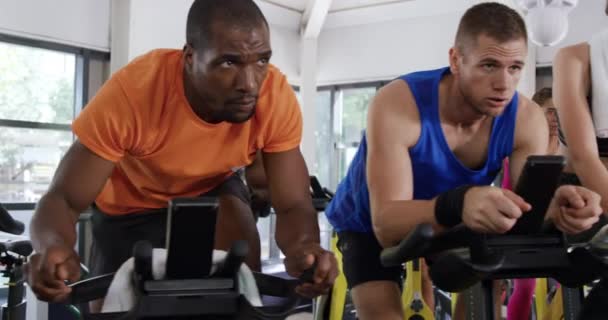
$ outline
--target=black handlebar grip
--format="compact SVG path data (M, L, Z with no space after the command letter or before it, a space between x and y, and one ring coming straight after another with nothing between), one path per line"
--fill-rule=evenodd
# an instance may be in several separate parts
M0 231L1 231L16 235L20 235L24 232L25 228L24 224L22 222L14 220L5 208L0 205Z
M558 230L554 223L550 220L546 220L542 225L540 233L543 234L559 234L562 232Z
M608 225L603 226L593 237L589 242L590 250L592 253L601 258L605 261L608 260Z
M430 241L434 234L431 224L420 224L411 232L396 246L382 250L380 259L383 266L387 267L398 266L413 259L423 256L430 244Z
M77 304L89 302L93 300L105 297L111 283L114 277L114 273L110 273L79 281L69 285L71 289L70 295L65 303L72 304Z
M134 266L134 270L135 276L137 280L142 285L144 281L153 280L153 272L152 268L153 262L153 248L150 242L144 240L140 240L134 245L133 250Z
M0 243L0 251L7 251L15 253L21 256L26 257L30 255L32 253L33 249L30 241L28 240L20 240L18 241L9 241Z
M312 267L309 268L304 271L299 277L300 282L303 283L314 283L314 276L317 266L317 261L315 261Z
M234 277L237 273L245 260L248 254L248 246L247 242L243 240L239 240L234 243L231 248L228 252L224 260L218 268L214 276L221 277Z

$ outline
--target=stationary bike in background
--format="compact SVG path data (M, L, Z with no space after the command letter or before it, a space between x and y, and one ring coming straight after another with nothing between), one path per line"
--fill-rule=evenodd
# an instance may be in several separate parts
M422 280L423 278L422 259L416 259L405 264L406 275L403 285L403 289L401 297L405 320L429 320L433 319L442 320L451 318L452 307L455 294L446 292L435 288L433 290L435 301L435 310L431 309L423 298ZM354 304L351 299L347 286L347 282L343 272L342 257L337 245L337 235L334 233L331 240L331 251L335 254L340 272L329 295L318 298L314 320L357 320Z
M562 287L577 288L590 283L595 283L589 294L579 298L581 309L563 313L564 319L597 320L608 320L608 313L605 304L608 299L608 226L603 226L590 240L572 241L545 221L545 214L558 183L560 171L563 166L563 160L554 156L530 156L524 168L515 192L532 205L533 209L517 221L516 225L506 234L494 235L476 233L461 224L436 235L430 224L421 224L408 234L398 246L384 249L381 256L382 264L388 267L400 265L404 262L423 257L430 261L430 276L436 286L450 292L461 292L480 282L483 292L480 299L475 299L467 312L469 319L495 319L493 280L501 279L550 277L560 282Z
M4 267L0 272L4 278L8 278L8 294L7 301L1 307L1 320L26 320L25 281L23 270L23 266L26 262L28 257L33 251L30 241L26 240L13 241L8 240L6 241L0 241L0 264ZM20 235L24 232L25 228L22 222L14 220L7 211L0 204L0 231L15 235Z
M413 320L448 319L451 314L451 294L438 290L434 290L436 309L432 311L423 299L422 282L423 275L422 260L418 259L407 263L405 267L407 275L403 284L403 291L401 299L406 320ZM339 273L329 294L317 298L315 305L314 320L353 320L357 318L354 306L347 288L347 282L343 272L342 257L337 245L337 234L333 231L330 243L330 250L336 257ZM315 209L319 212L323 212L334 196L333 192L322 186L315 177L311 177L311 192Z

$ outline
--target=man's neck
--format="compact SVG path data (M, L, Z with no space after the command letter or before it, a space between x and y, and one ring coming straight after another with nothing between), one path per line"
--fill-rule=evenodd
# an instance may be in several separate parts
M550 155L560 155L561 153L561 144L558 136L552 135L549 138L549 147L547 153Z
M440 82L439 89L439 97L438 101L439 105L439 111L440 119L448 124L465 129L470 129L475 130L489 117L476 111L478 110L465 99L454 76L448 73Z
M184 67L182 79L183 83L184 93L190 107L197 116L204 121L210 123L215 123L220 122L214 120L210 112L207 111L205 107L206 103L204 102L203 98L198 95L191 82L188 76L187 72Z

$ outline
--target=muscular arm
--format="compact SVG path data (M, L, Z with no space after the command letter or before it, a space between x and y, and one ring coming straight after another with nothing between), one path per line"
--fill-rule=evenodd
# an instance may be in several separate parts
M509 158L512 186L516 186L524 165L529 155L543 155L547 154L549 139L549 131L547 121L541 108L524 96L520 95L515 131L513 151Z
M608 209L608 171L602 163L599 156L597 143L587 97L590 90L589 48L586 43L560 49L555 58L553 71L554 75L553 89L555 105L558 111L562 128L564 132L568 148L569 161L583 185L600 194L601 198L601 206L605 213Z
M83 211L93 202L111 173L114 167L113 163L96 155L76 140L70 148L60 163L49 189L39 202L32 219L30 235L34 249L38 252L43 252L49 247L55 245L66 245L72 248L76 242L76 236L75 227L79 214Z
M425 222L432 223L438 228L434 216L434 201L413 200L413 179L411 163L408 150L418 139L420 128L419 118L413 97L406 83L400 80L392 83L381 89L373 101L369 111L368 118L367 141L368 145L367 156L367 177L370 196L371 214L374 231L380 243L385 247L393 245L399 241L417 225ZM404 100L408 105L404 107Z
M263 161L269 186L271 201L277 215L277 222L276 235L277 243L283 252L288 255L292 249L297 247L304 242L320 243L317 213L312 205L309 186L309 177L305 162L298 147L289 151L273 153L263 153Z

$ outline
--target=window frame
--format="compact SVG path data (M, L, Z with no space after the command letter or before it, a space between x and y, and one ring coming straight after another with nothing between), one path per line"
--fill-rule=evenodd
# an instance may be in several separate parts
M392 81L392 79L388 79L386 80L382 80L363 82L318 86L317 88L317 92L324 91L329 91L330 93L330 118L330 133L331 141L328 142L332 145L331 151L332 150L329 173L330 171L329 188L335 189L340 181L339 172L340 152L338 146L339 138L335 134L336 130L335 125L335 116L336 118L335 106L338 92L343 90L354 89L368 88L372 87L375 88L376 92L383 86Z
M0 42L34 48L50 50L75 55L74 97L74 115L76 116L88 102L89 92L89 87L90 67L92 60L96 60L106 62L110 62L110 53L96 50L53 42L33 39L0 33ZM71 132L71 124L64 124L17 120L0 118L0 127L6 128L35 129ZM36 203L32 202L7 202L2 204L8 211L29 210L34 210Z

